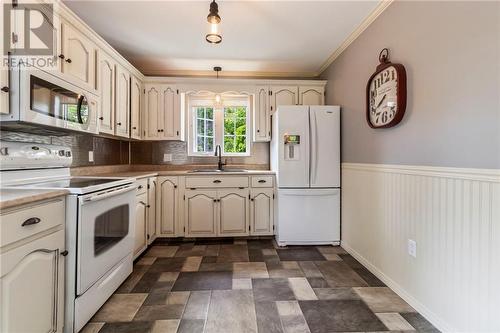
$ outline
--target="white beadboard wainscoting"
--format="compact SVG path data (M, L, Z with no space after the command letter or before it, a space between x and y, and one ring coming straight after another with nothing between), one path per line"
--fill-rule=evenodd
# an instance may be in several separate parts
M465 332L500 332L500 170L464 169L438 167L343 163L342 168L342 246L437 327L442 331ZM414 258L408 254L408 238L417 242L417 254Z

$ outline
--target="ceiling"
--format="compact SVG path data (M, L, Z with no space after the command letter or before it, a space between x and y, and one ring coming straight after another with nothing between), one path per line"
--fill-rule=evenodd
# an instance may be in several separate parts
M325 62L380 5L380 1L242 1L219 0L219 13L222 19L221 28L223 39L222 44L212 45L204 40L209 28L206 18L210 1L115 1L85 1L72 0L63 2L144 74L149 75L208 75L214 66L221 66L225 75L244 76L292 77L313 77L318 75Z

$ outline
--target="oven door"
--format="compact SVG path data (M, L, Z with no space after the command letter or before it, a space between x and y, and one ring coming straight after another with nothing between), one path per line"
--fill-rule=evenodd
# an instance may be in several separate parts
M97 134L98 97L91 93L64 80L59 77L35 68L24 68L19 70L20 80L20 120L32 123L56 127L68 130L73 130Z
M81 295L114 266L133 251L134 237L134 231L135 187L135 183L125 186L81 196L78 199L79 208L78 225L77 275L77 295Z

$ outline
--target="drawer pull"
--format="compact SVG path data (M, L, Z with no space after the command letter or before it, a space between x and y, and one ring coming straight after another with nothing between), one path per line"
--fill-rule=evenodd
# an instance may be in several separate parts
M37 217L33 217L28 219L22 223L22 226L27 226L37 224L41 222L41 219Z
M139 190L143 188L143 185L139 185L138 188Z
M215 180L214 179L213 183L221 183L221 180L217 180L219 179Z
M266 183L266 180L260 179L262 180L258 180L258 183Z
M62 251L61 254L63 256L67 256L68 255L68 251L66 250L64 251Z

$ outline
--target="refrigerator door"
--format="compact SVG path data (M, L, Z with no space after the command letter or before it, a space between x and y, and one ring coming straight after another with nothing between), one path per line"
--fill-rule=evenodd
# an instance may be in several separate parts
M310 186L313 188L325 188L340 187L340 106L311 106L310 109L310 144L311 148L310 173Z
M276 149L275 144L277 144L278 154L277 158L278 162L277 173L278 177L277 179L279 188L305 188L309 187L309 150L310 146L309 137L309 106L280 106L274 116L278 130L276 134L273 133L273 140L278 140L273 145L273 149Z
M340 240L340 189L278 189L278 207L277 238L279 246L286 245L330 244L337 244Z

